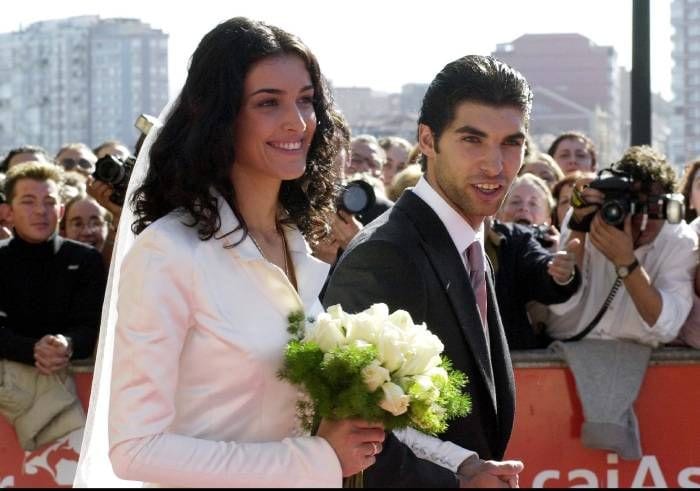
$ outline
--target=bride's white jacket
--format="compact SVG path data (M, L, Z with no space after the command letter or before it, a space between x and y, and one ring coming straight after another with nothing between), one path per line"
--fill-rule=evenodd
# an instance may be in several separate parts
M281 270L264 259L249 237L232 247L242 236L241 231L226 235L239 224L226 202L218 195L222 229L214 238L201 242L195 229L182 224L188 217L173 213L155 222L139 235L123 263L120 282L109 422L110 456L116 474L121 478L173 486L219 487L340 487L342 473L334 451L324 438L303 435L295 416L298 391L277 376L288 340L287 317L290 312L302 309L313 316L322 308L317 298L329 267L313 257L299 230L284 228L299 287L298 295ZM409 445L442 450L441 463L448 452L456 463L469 454L459 449L447 449L438 441L412 431Z

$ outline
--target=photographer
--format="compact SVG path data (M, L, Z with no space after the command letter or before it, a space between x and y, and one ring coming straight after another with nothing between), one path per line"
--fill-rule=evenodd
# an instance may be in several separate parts
M100 205L111 213L112 220L102 253L109 264L111 256L127 189L136 158L147 134L158 121L155 117L142 113L136 120L134 125L141 133L135 147L135 155L131 156L125 146L114 140L106 141L96 149L96 154L102 154L95 164L94 172L88 176L86 190L89 196L95 199Z
M332 266L349 243L362 228L394 204L383 196L383 189L377 189L373 182L380 184L365 168L359 168L353 165L353 157L356 161L364 150L375 156L369 149L374 148L370 143L373 137L369 135L362 135L352 140L351 145L350 128L341 113L334 113L335 145L340 148L334 163L334 168L338 185L338 196L336 202L337 212L329 226L329 235L312 246L314 256Z
M680 221L679 204L672 195L676 187L675 173L663 156L648 146L630 147L620 161L612 165L613 176L601 176L587 185L577 182L573 190L572 207L564 221L561 239L562 245L578 239L582 244L584 252L577 259L583 282L579 291L566 302L549 306L556 318L549 325L549 335L556 339L568 339L590 327L586 337L594 339L626 339L654 347L675 338L691 308L694 270L697 263L697 234L684 222Z
M92 176L88 176L86 190L88 195L96 200L98 204L110 212L112 216L112 220L108 232L106 239L104 241L104 246L102 250L102 254L105 259L107 266L111 261L115 238L118 227L122 209L122 205L115 203L111 198L114 192L113 186L106 182L96 179Z

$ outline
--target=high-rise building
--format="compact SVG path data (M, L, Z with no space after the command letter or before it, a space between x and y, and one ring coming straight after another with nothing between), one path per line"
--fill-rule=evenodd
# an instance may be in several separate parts
M422 83L407 83L402 86L400 100L401 112L408 115L418 115L420 111L423 99L430 84Z
M118 139L131 147L138 137L134 122L141 112L158 115L168 100L167 34L135 19L101 19L97 16L83 16L34 23L19 31L0 35L0 152L4 153L10 148L26 144L41 145L51 153L57 151L64 143L81 142L94 146L108 139Z
M671 142L670 159L678 165L700 156L700 1L694 0L673 0L671 7L671 21L674 29L672 58L674 63L672 71L673 107L673 115L671 125Z
M602 162L621 153L626 142L622 142L620 136L621 121L620 114L618 70L616 52L611 46L598 46L581 34L526 34L509 43L499 44L492 55L514 67L526 77L533 88L534 96L531 131L535 139L550 139L559 133L570 130L582 131L594 139Z

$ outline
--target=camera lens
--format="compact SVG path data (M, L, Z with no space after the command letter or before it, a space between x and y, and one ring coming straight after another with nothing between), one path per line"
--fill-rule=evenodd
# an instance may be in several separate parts
M362 188L358 186L349 186L343 196L343 204L346 209L352 213L356 213L364 209L368 202L368 197Z
M601 208L601 213L603 220L607 223L611 225L618 225L624 222L626 211L624 207L620 202L616 201L610 201L605 203Z
M112 156L111 155L107 155L97 162L94 174L97 179L107 183L113 184L118 182L123 178L124 172L123 165Z
M339 203L339 207L352 214L362 213L371 207L374 203L376 198L372 186L368 183L362 180L357 180L349 183L345 186L340 197Z

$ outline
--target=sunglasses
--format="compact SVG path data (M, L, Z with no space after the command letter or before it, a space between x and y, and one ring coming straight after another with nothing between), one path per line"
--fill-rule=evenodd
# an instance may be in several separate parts
M65 158L60 161L61 166L67 170L71 170L77 167L84 169L92 169L94 166L94 164L88 160L81 158L76 161L75 159L71 158Z

